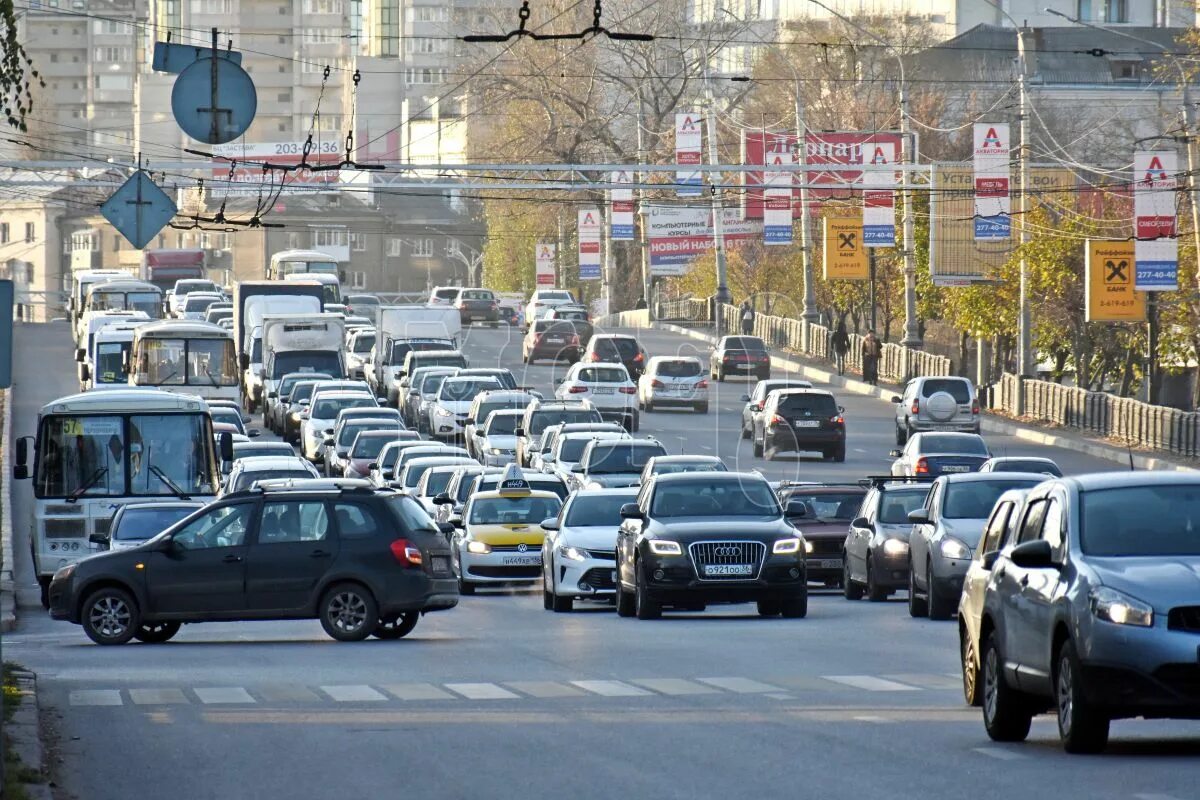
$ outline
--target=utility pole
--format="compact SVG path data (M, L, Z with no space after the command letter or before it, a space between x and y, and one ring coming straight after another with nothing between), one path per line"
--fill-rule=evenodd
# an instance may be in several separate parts
M557 234L555 254L555 285L559 288L565 288L565 283L563 273L564 224L562 206L560 205L558 210L557 223Z
M805 111L801 95L801 86L798 75L794 75L794 114L797 133L797 161L799 165L801 218L801 247L804 285L803 290L803 319L809 323L816 323L819 317L815 299L815 282L812 259L811 225L808 193L806 127Z
M1030 231L1028 222L1030 185L1029 166L1030 137L1027 65L1025 46L1025 26L1017 26L1017 41L1019 81L1019 127L1021 144L1018 152L1019 170L1018 224L1022 251L1019 268L1018 362L1018 374L1023 377L1032 377L1035 369L1032 354L1031 315L1029 289L1030 278L1028 261L1025 255L1027 245L1030 239ZM1018 400L1018 413L1023 413L1022 402ZM1023 398L1023 392L1018 392L1018 398Z
M908 165L914 161L913 142L908 113L906 85L902 71L899 89L900 127L902 150L901 160L902 172L902 194L903 256L905 283L905 335L901 343L904 347L919 348L923 346L916 306L915 234L914 230L913 205Z
M652 281L649 257L647 225L646 190L642 189L639 193L639 201L637 207L641 268L642 296L646 303L650 314L653 315L651 297ZM638 90L637 139L638 165L643 165L646 160L646 153L644 145L644 126L642 98L640 86ZM640 183L642 174L639 170L635 179Z
M712 202L714 249L716 268L716 281L714 322L719 321L721 305L730 303L732 298L727 283L727 269L723 225L723 211L722 192L720 185L723 179L720 172L709 172L710 190ZM717 146L715 100L706 70L704 82L707 104L706 123L709 147L709 164L715 167L720 164Z

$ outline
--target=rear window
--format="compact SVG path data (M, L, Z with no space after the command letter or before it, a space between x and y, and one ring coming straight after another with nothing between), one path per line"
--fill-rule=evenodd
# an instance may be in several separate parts
M922 396L928 398L940 392L949 393L959 404L966 404L971 402L971 394L968 383L964 380L944 379L926 379L922 385Z
M739 336L737 337L728 337L725 344L725 350L730 350L754 352L766 352L766 347L762 340L757 337L751 337Z
M587 312L578 310L556 310L554 313L555 319L577 321L588 321L588 316Z
M945 491L945 502L943 507L942 516L951 519L976 519L985 520L991 513L993 507L1001 494L1010 489L1031 488L1039 481L1021 480L1023 481L999 480L997 481L976 481L947 484Z
M631 358L639 352L639 348L635 339L622 337L620 338L603 338L594 340L595 344L594 348L595 352L603 356L618 356L622 358Z
M920 449L921 453L938 454L961 454L987 456L988 452L982 437L968 434L922 434L920 442Z
M550 426L559 423L601 423L602 419L598 409L551 409L549 410L539 410L532 415L527 435L531 437L540 433Z
M494 299L494 295L491 291L483 290L470 290L468 291L463 291L460 296L460 299L471 300L485 300L490 301Z
M455 299L460 291L455 288L449 288L447 289L438 289L434 291L434 296L440 299Z
M440 531L423 507L415 500L408 496L392 496L385 501L388 507L400 521L404 530L440 534Z
M928 493L924 490L918 491L905 491L893 490L884 492L880 501L877 517L878 521L884 524L907 524L909 512L922 508Z
M823 394L794 394L781 397L778 404L778 410L784 413L805 416L832 417L838 413L837 406L832 396Z
M798 489L787 495L788 501L804 501L806 508L805 520L844 520L848 521L856 518L866 492L806 492Z
M666 454L665 448L660 444L633 444L621 442L612 444L597 444L590 453L587 470L592 474L603 474L640 472L652 457Z
M580 370L578 377L579 381L597 383L622 383L629 380L628 374L624 369L609 367L589 367Z
M692 377L701 375L702 366L697 362L689 361L661 361L657 367L657 374L666 377L679 378Z
M619 512L622 505L636 501L634 492L609 494L576 497L571 504L564 521L564 526L607 526L616 529L621 523Z

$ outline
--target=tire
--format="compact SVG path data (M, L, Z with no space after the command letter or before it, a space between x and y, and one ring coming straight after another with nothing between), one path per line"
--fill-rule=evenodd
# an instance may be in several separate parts
M782 601L777 598L771 598L767 599L759 599L756 604L759 616L768 617L779 616L782 611Z
M752 434L752 428L748 428L743 426L741 430L741 438L744 440L750 439Z
M754 457L763 457L764 453L764 449L762 444L755 439L752 444L752 449Z
M470 596L476 594L476 587L474 583L465 580L460 576L458 580L460 595Z
M151 644L157 644L166 642L175 636L181 628L181 622L163 622L161 623L143 623L134 634L134 638L144 643Z
M832 458L834 462L841 463L845 462L846 455L844 443L835 448L832 452Z
M1002 742L1020 742L1027 738L1030 728L1033 714L1023 696L1005 683L1002 666L1003 662L995 638L995 632L990 632L983 646L981 656L983 680L982 697L985 729L992 740Z
M636 569L634 601L636 617L640 620L652 620L661 618L662 612L662 605L650 597L646 583L643 567L639 561Z
M808 604L808 595L807 588L803 588L800 593L784 599L782 603L781 613L784 618L791 619L805 618L807 614Z
M329 588L322 597L318 607L320 622L327 635L338 641L345 642L360 641L370 636L377 628L379 620L377 603L369 591L362 584L352 583L339 583Z
M561 596L553 593L551 597L552 603L552 610L557 613L568 613L573 611L573 598L570 596Z
M868 556L866 568L866 575L867 579L866 588L866 593L867 597L870 602L882 602L887 600L890 594L888 590L878 586L875 581L872 559Z
M643 404L643 408L646 413L652 413L654 410L654 406L652 400L647 399Z
M895 431L896 445L903 447L907 442L907 438L908 438L906 430L897 425Z
M855 601L860 600L864 594L864 590L861 584L854 582L851 577L848 558L843 553L843 569L842 588L845 599Z
M926 599L917 597L915 586L914 572L910 562L908 584L908 609L911 617L918 618L928 617L928 607Z
M634 596L623 588L618 581L616 589L615 603L617 615L621 617L629 618L635 616L636 610Z
M397 640L406 636L415 628L420 618L420 613L416 611L407 611L392 619L380 619L372 635L381 640Z
M718 368L716 376L716 380L719 382L724 382L726 378L725 373L723 369Z
M543 577L543 589L542 593L543 599L543 606L544 610L552 610L553 606L553 597L552 593L546 585Z
M956 598L950 597L938 590L934 581L931 564L927 564L927 607L930 620L942 621L951 619L954 615Z
M697 413L703 414L707 414L709 411L709 404L707 403L697 404L696 409L695 409ZM745 438L745 436L742 437Z
M767 462L773 461L776 455L776 449L772 446L766 446L764 443L763 450L763 457Z
M101 645L117 645L124 644L131 640L140 628L140 612L130 594L124 590L116 587L105 587L95 591L85 600L81 610L81 623L85 633L94 643Z
M1110 718L1088 700L1082 683L1083 675L1075 648L1069 639L1062 643L1057 654L1054 678L1057 720L1060 737L1066 752L1074 754L1094 754L1102 752L1107 745L1110 727Z
M51 581L51 576L38 577L40 593L40 603L45 610L49 610L50 606L49 595L49 589Z
M960 664L963 683L964 702L972 707L982 707L981 677L978 656L975 650L975 646L970 637L965 630L960 629Z

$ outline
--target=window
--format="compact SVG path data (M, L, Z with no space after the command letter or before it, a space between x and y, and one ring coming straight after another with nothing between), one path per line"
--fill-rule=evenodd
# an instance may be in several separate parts
M36 232L35 223L31 222L25 222L25 243L33 243L36 239Z
M95 60L99 62L126 63L131 60L130 48L126 47L98 47L95 52Z
M285 91L277 94L277 102L290 102L292 98L290 91Z
M4 244L9 242L10 234L10 227L9 223L5 222L0 224L0 244Z
M119 252L121 248L120 236L114 235L112 238L112 246L111 248L112 252Z
M342 68L342 61L339 59L323 59L319 61L307 60L301 62L301 71L305 74L322 74L327 64L332 72Z
M172 538L173 542L187 550L243 546L254 508L253 503L241 503L217 508L207 512L175 533Z
M387 255L390 257L399 257L402 255L403 239L395 237L387 239Z
M341 38L341 31L337 28L305 28L303 31L303 43L306 45L312 45L329 44L334 43Z
M352 231L349 234L349 241L352 252L363 252L367 250L366 236L362 233Z
M25 283L30 285L34 283L35 279L35 272L33 262L25 262L24 273Z
M312 232L312 241L314 247L345 247L347 244L347 231L343 228L314 228Z
M96 20L94 24L94 32L97 34L119 34L125 31L125 27L119 20ZM57 34L57 31L52 29L52 34Z
M304 0L304 12L307 14L341 14L341 4L340 0Z
M343 129L343 119L341 115L331 114L322 114L317 120L317 130L324 132L337 132Z
M446 70L443 68L407 68L405 76L407 84L433 84L444 83L446 79Z
M1018 544L1036 540L1041 534L1042 521L1045 516L1047 503L1045 499L1031 504L1026 511L1018 538Z
M358 289L366 288L366 273L362 271L347 271L346 277L351 288Z
M449 17L448 9L443 6L431 6L427 7L409 7L405 9L406 18L408 22L444 22L448 21Z
M1041 538L1047 541L1051 546L1053 554L1060 558L1063 553L1063 528L1064 520L1061 502L1054 497L1047 501L1042 524Z
M264 505L257 541L259 545L323 541L327 538L329 525L328 516L323 501L291 501L289 502L269 502Z
M434 253L434 249L433 240L429 238L415 239L412 244L412 255L418 257L432 257Z
M445 52L447 48L447 41L439 39L424 37L413 37L406 40L406 52L420 54L432 54Z
M287 232L287 249L300 249L300 232Z
M367 508L359 504L347 503L336 503L334 507L334 514L340 538L362 538L372 535L377 528L372 512Z
M191 0L190 5L191 14L232 14L232 0Z
M987 553L997 551L1003 544L1002 539L1014 506L1013 502L1006 502L997 505L992 517L984 533L982 546L978 549L978 553Z

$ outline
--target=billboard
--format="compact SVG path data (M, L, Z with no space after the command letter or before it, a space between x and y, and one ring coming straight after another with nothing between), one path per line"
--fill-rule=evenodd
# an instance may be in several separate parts
M1134 198L1136 289L1143 291L1174 291L1178 289L1178 250L1176 208L1177 166L1177 153L1169 151L1139 151L1134 153Z
M1086 244L1085 263L1085 319L1089 322L1146 322L1146 293L1135 290L1134 242L1123 240L1116 241L1088 240Z
M287 187L303 187L308 190L324 187L335 188L340 179L340 170L313 172L308 169L288 172L278 171L264 171L260 164L296 165L303 156L304 142L290 142L248 143L239 141L213 146L209 149L217 159L207 189L215 195L256 194L262 188L278 187L280 180ZM342 143L336 139L315 143L308 156L307 163L316 166L336 164L343 160Z
M766 189L766 194L763 219L764 223L764 244L769 245L791 245L793 240L792 186L794 173L778 168L783 165L792 165L796 163L794 149L779 141L776 146L768 148L764 153L764 167L763 178Z
M599 280L601 276L600 242L601 236L601 218L599 209L592 207L579 209L577 225L579 280Z
M655 276L671 276L685 274L696 257L714 249L714 237L711 207L652 206L648 209L647 226L651 273ZM725 247L731 248L751 239L761 238L763 229L761 222L742 220L738 208L723 209L722 222Z
M894 144L885 142L871 142L864 149L864 156L868 160L864 162L863 185L863 245L867 247L894 247L896 243L894 190L896 185L896 154Z
M702 151L701 114L694 112L676 113L675 134L676 164L682 167L700 165L702 161ZM676 174L677 196L701 196L702 177L698 170L680 170Z
M546 243L537 243L535 247L535 278L537 287L553 287L556 282L556 244Z
M827 217L822 220L823 230L823 276L825 280L869 280L869 264L867 251L864 245L862 220L857 217Z
M610 190L610 236L612 241L632 241L634 237L634 201L632 188L622 188ZM615 184L634 184L634 172L626 170L612 172L611 181Z
M1005 240L1011 236L1010 162L1010 132L1008 123L976 123L973 127L974 148L975 205L974 212L975 240Z

